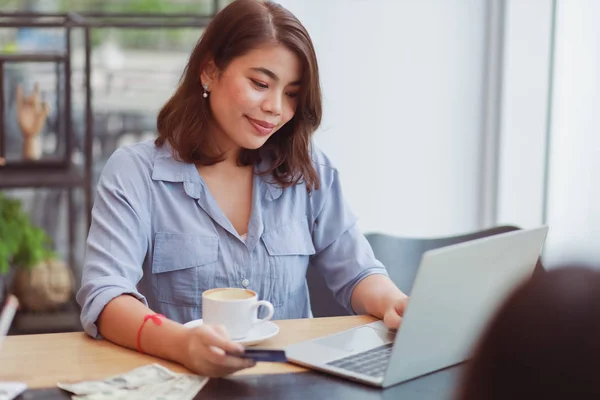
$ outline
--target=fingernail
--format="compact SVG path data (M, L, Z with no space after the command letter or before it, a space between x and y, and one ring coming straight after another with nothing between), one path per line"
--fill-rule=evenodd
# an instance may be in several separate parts
M252 360L249 360L247 364L248 368L254 367L256 365L256 361Z
M217 347L211 346L211 350L216 354L220 355L221 356L226 354L226 352L222 349Z

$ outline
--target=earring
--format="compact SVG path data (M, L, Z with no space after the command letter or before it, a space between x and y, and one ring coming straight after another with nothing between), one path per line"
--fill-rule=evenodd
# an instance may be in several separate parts
M208 85L206 84L204 84L203 87L204 90L202 95L204 99L208 98Z

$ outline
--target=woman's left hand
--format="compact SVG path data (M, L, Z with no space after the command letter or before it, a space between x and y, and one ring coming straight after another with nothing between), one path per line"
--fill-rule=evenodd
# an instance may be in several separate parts
M365 278L358 283L353 292L351 300L353 310L358 314L368 314L382 319L387 327L393 329L398 329L402 321L409 299L386 275L380 274L373 274Z
M398 329L402 322L402 318L406 309L410 297L405 296L400 298L394 298L387 306L383 318L385 325L389 328L394 329Z

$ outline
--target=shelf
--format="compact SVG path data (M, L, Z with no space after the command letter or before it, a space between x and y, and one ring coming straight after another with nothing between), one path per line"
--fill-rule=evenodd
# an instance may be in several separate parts
M23 170L28 171L39 170L59 170L63 171L69 168L70 164L67 160L58 158L52 159L47 159L31 161L27 160L22 160L10 161L6 162L0 167L0 171L4 171L19 172Z
M16 314L10 329L9 335L15 335L36 334L62 332L74 332L83 330L80 321L80 310L71 300L61 309L56 311L42 312L33 312L21 311Z
M13 170L0 167L0 189L36 187L35 188L49 187L47 188L57 187L64 188L84 186L85 182L82 173L74 170L54 170L50 169L42 170L29 169L23 170Z
M67 58L66 54L62 53L44 53L26 54L28 53L14 54L0 53L0 62L64 62Z

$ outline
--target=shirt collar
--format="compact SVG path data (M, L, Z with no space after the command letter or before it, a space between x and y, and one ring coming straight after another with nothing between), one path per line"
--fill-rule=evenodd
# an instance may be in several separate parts
M182 182L187 193L192 197L199 198L202 190L204 190L204 182L194 165L190 163L186 163L175 159L172 148L168 142L157 149L157 154L154 160L152 175L152 179L156 181L177 182ZM262 176L259 180L260 186L259 190L263 192L265 199L272 201L278 199L283 193L281 186L276 183L272 183L272 174ZM269 161L264 160L255 169L256 174L268 166Z
M268 178L268 176L261 178L262 185L265 189L264 190L264 195L265 199L270 200L272 201L277 199L282 195L283 191L283 190L279 184L267 182L264 178Z
M176 160L173 154L172 148L168 142L157 149L157 153L154 162L152 174L152 179L157 181L178 182L190 182L199 183L201 182L201 178L193 164Z
M280 185L275 182L271 173L266 175L262 175L260 180L265 199L272 201L278 199L282 195L283 191ZM259 164L255 167L255 173L258 174L267 170L272 164L273 160L267 156L263 158Z

